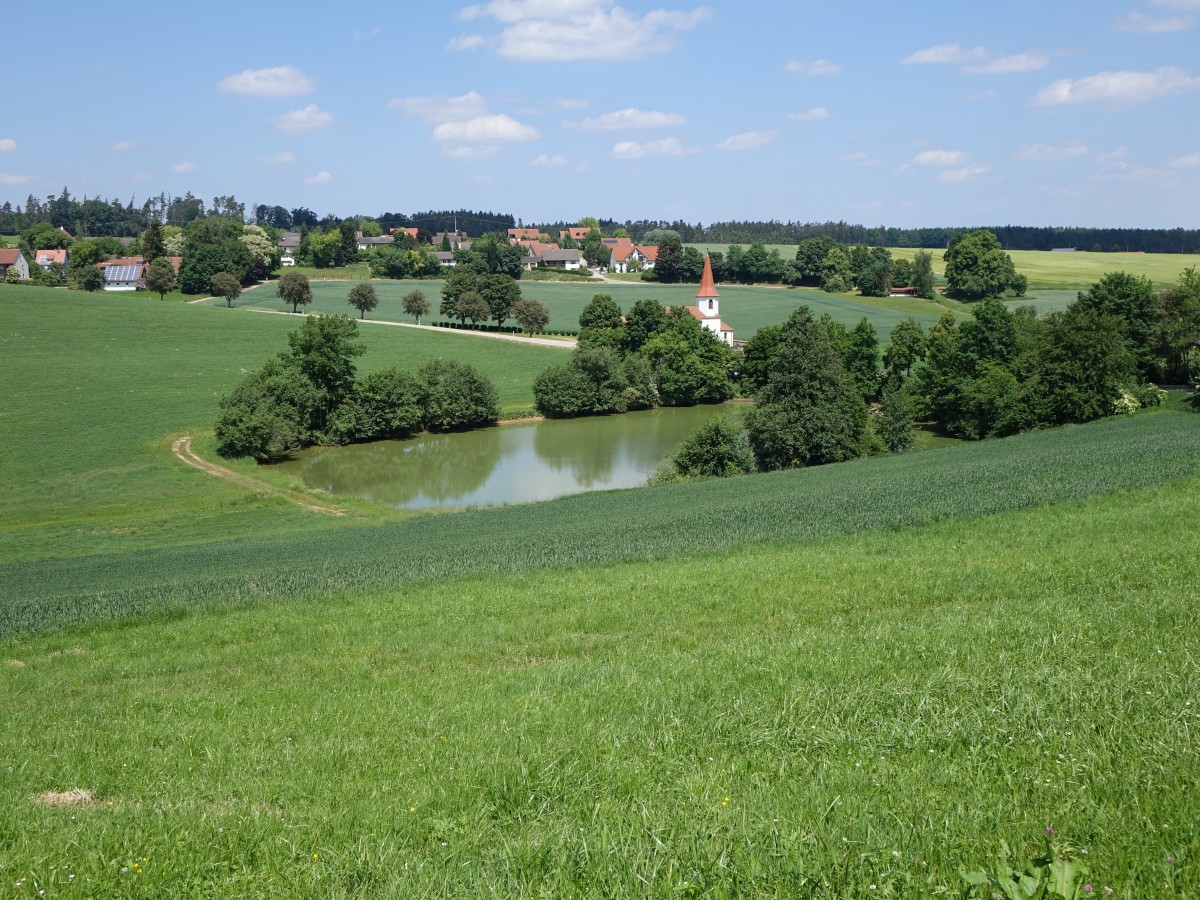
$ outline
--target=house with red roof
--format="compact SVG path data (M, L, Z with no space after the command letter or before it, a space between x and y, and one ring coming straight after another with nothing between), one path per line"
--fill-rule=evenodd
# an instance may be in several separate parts
M622 273L653 268L657 258L657 246L649 245L634 245L630 239L625 238L617 239L604 239L604 246L608 247L611 251L610 261L608 267L609 271Z
M29 279L29 269L27 261L19 248L0 248L0 280L5 279L10 268L15 270L22 280Z
M590 228L576 227L569 227L568 229L560 231L560 240L568 236L575 241L582 241L594 229Z
M44 250L37 250L34 255L36 265L45 271L49 271L51 266L55 264L62 266L64 272L69 271L69 249L46 249Z
M549 235L542 232L537 228L508 228L507 233L510 243L514 244L529 241L536 242L549 241Z
M733 328L721 321L719 314L719 295L714 282L710 258L706 253L701 282L696 295L696 305L687 307L687 311L698 320L703 328L712 332L726 345L733 347Z

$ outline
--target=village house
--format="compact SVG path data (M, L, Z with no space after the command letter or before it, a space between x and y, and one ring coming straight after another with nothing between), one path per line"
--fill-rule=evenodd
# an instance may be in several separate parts
M591 228L571 227L560 232L559 236L560 240L569 237L575 241L582 241L593 229Z
M361 251L394 244L395 239L393 234L374 237L367 237L360 231L355 231L356 248Z
M19 248L1 248L0 253L0 279L6 278L9 269L13 267L22 280L29 278L29 269L27 261Z
M281 254L281 265L288 267L296 265L296 256L297 250L300 240L300 236L299 232L287 232L282 236L277 245Z
M610 272L618 272L623 273L653 268L657 258L657 247L652 245L634 245L629 238L604 238L603 243L611 252L608 268Z
M440 232L434 235L432 246L440 251L447 243L451 252L460 249L470 249L471 243L465 232L457 231L455 232Z
M554 245L549 245L547 249L543 250L540 256L540 263L542 267L572 271L579 270L582 266L582 260L580 251L576 249L561 249Z
M510 243L525 243L527 240L535 243L549 241L549 236L536 228L508 228L507 233Z
M149 264L142 256L111 258L95 265L103 271L105 278L104 291L132 291L142 289L145 272ZM164 256L171 264L177 277L180 271L183 260L181 256Z
M35 254L35 261L37 265L45 271L49 271L51 266L55 264L62 266L64 273L69 271L69 249L47 249L45 250L37 250Z

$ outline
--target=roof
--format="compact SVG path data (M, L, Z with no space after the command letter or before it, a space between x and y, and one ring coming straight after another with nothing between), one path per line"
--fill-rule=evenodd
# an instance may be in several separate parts
M581 257L579 250L573 249L560 249L556 247L550 247L542 252L541 256L542 262L572 262L579 261Z
M658 248L656 245L638 245L637 248L648 261L657 261Z
M719 297L714 281L710 258L706 253L700 286L695 296L698 298L715 298Z
M35 254L35 258L39 266L55 264L66 265L68 252L66 249L38 249Z
M367 246L377 246L393 244L395 239L393 235L385 235L387 236L367 237L361 237L357 238L357 243L363 244Z
M145 265L145 261L143 257L122 257L112 258L96 263L97 267L104 269L116 266L124 266Z
M510 239L527 240L538 241L544 234L537 228L510 228L506 230Z
M0 265L9 266L15 264L18 258L23 256L19 248L0 248Z
M389 234L395 235L397 233L401 232L406 233L417 240L419 228L415 227L402 227L400 228L389 228Z
M145 267L143 263L133 265L110 265L104 269L105 282L111 282L136 281L141 278Z
M575 240L581 240L587 236L593 229L589 228L575 227L571 227L567 229L560 231L559 236L561 238L568 235Z
M278 242L278 246L282 249L294 249L298 247L300 240L300 234L297 232L289 232L284 234L282 238Z

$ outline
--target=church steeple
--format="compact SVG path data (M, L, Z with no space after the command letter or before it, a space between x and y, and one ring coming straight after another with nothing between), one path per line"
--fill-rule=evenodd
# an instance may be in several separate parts
M696 294L696 307L705 318L719 318L719 295L715 285L710 258L706 253L700 286Z

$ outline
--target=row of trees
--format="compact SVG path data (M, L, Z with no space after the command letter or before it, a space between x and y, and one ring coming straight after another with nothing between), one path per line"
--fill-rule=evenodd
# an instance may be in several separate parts
M395 368L378 371L358 380L354 360L365 352L354 320L343 316L309 316L300 329L288 335L289 349L267 362L260 370L247 376L220 402L220 414L215 429L219 452L225 457L252 457L261 462L280 460L299 448L316 443L344 443L408 437L421 430L452 431L493 425L499 418L498 392L493 384L470 365L450 360L430 360L411 374Z

